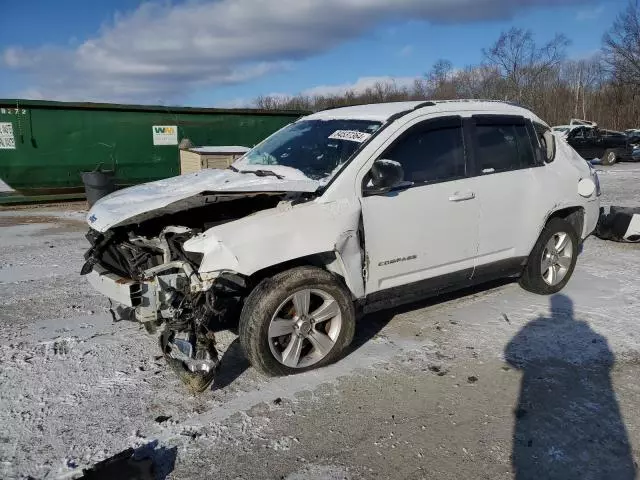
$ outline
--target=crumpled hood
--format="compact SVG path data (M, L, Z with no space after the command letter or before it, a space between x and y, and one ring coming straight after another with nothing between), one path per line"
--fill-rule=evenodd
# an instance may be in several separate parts
M162 214L175 212L204 204L204 198L199 196L204 192L224 194L262 192L314 192L321 186L319 182L305 177L301 172L287 167L269 166L269 170L286 175L288 178L280 179L274 176L261 177L251 173L241 173L230 170L210 169L126 188L115 192L99 200L87 214L87 223L95 230L103 232L115 226L136 222Z

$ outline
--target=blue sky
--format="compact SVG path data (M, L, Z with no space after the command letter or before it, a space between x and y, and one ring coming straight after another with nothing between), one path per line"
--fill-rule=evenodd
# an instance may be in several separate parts
M395 78L404 83L424 74L437 59L446 58L457 68L482 61L481 48L490 46L502 31L514 26L532 30L538 42L549 40L556 33L564 33L572 42L567 55L576 58L590 57L600 48L602 35L628 0L595 1L575 0L203 0L183 2L144 3L132 0L68 0L56 2L45 0L18 1L5 0L0 21L0 97L19 97L85 101L114 101L219 106L241 106L260 95L337 91L341 88L365 86L378 79Z

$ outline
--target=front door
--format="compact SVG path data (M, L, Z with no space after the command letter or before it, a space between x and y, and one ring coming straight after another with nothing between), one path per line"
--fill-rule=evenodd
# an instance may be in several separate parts
M429 290L442 285L468 280L472 273L477 248L478 230L478 206L475 193L468 188L468 167L466 159L462 122L460 117L447 117L434 120L417 122L398 135L378 158L399 162L403 166L405 184L402 189L379 195L367 195L367 176L363 183L362 208L368 271L366 283L367 294L403 287Z
M587 160L598 159L602 158L605 150L603 144L602 139L598 132L592 127L582 126L584 127L577 127L570 131L568 137L567 141L577 152L581 156Z

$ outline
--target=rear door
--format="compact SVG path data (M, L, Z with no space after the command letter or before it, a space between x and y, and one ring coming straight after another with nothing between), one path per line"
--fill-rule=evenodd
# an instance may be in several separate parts
M545 166L544 161L535 151L540 148L537 136L530 121L522 117L498 115L477 115L472 117L473 129L472 141L474 163L470 189L476 192L478 201L479 241L475 275L509 274L511 269L517 271L519 266L529 253L530 244L537 238L540 223L544 217L545 202L540 201L545 190L543 174Z

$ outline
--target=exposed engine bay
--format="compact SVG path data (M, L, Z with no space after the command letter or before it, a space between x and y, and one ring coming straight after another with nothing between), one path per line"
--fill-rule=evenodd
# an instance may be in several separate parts
M128 288L122 304L112 304L111 311L115 321L128 320L142 323L150 334L160 332L159 341L165 359L192 391L200 392L206 389L213 380L219 361L215 345L214 331L237 320L248 286L246 277L230 272L221 272L213 282L202 282L197 271L204 255L185 251L182 244L191 238L213 227L245 217L259 211L276 207L284 198L290 198L286 193L271 193L265 194L219 196L203 206L156 217L138 223L115 227L102 233L92 229L86 235L92 247L86 252L81 274L90 276L100 273L103 281L112 277L111 288Z

